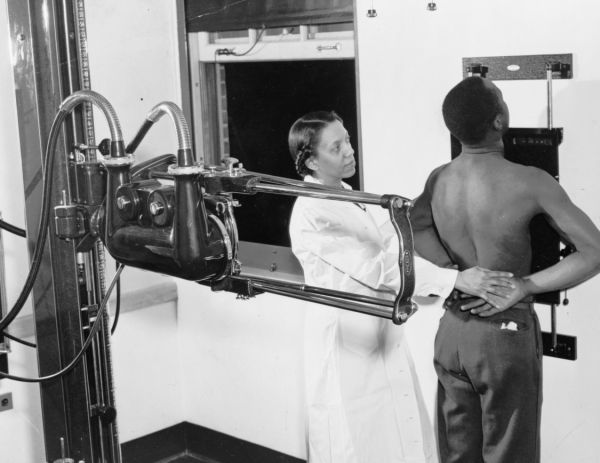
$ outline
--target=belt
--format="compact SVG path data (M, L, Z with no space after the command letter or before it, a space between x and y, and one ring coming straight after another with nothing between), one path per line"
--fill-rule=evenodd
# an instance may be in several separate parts
M454 308L455 303L459 300L464 303L467 303L474 300L479 298L455 289L452 292L445 301L444 306L445 309L450 309ZM530 296L509 307L515 309L524 309L528 310L533 308L533 298L534 297Z

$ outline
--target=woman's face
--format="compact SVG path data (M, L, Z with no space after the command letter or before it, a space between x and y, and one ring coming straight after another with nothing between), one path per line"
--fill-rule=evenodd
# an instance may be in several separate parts
M355 172L355 166L354 151L351 145L349 136L342 123L336 120L324 128L320 134L320 140L316 147L316 154L311 157L307 163L308 167L313 171L313 176L319 179L326 185L335 186L339 186L342 179L351 177Z

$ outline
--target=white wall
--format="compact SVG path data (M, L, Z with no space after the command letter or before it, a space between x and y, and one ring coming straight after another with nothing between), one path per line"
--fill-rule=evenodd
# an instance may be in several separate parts
M113 106L119 118L126 143L132 139L152 108L161 101L172 101L181 106L175 4L177 0L139 0L117 1L87 0L85 4L92 89L106 97ZM144 139L135 154L138 161L163 153L177 153L177 140L175 126L169 117L165 116L158 121ZM96 115L97 141L109 136L103 117Z
M559 0L483 2L475 0L439 0L437 12L426 11L426 1L375 1L378 18L367 18L365 12L371 5L371 0L358 0L358 23L365 189L378 192L396 192L410 196L417 196L431 168L449 160L449 138L441 117L441 103L448 90L462 78L462 57L565 53L574 54L573 79L554 83L554 126L564 128L564 141L560 148L560 181L574 201L600 226L599 184L600 164L596 139L599 124L597 106L600 96L599 28L600 8L596 2L580 0L565 2ZM596 304L600 291L598 277L569 292L570 305L558 310L558 332L578 337L579 357L575 362L544 357L545 378L542 435L542 461L546 463L595 462L600 458L600 441L596 438L600 424L600 376L597 365L600 342L597 333L600 317ZM544 81L518 82L496 82L503 91L511 112L511 126L545 127L546 122L546 86ZM409 323L413 353L422 372L422 383L432 407L435 376L431 364L433 340L440 308L428 312L424 309ZM543 330L550 330L547 306L538 306Z
M305 458L303 399L303 375L302 348L304 302L265 293L248 300L237 300L234 293L215 293L197 284L179 280L178 285L178 305L180 344L184 367L183 388L186 402L184 415L186 420L242 439L298 457Z

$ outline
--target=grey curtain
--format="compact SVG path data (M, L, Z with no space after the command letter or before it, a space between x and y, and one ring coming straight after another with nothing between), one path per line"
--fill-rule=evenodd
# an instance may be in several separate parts
M188 32L236 30L251 28L272 27L283 27L304 24L308 25L347 22L353 22L353 0L186 0L185 8L187 28Z

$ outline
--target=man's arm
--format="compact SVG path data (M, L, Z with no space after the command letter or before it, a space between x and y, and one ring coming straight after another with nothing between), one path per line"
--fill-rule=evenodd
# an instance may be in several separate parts
M432 172L427 181L423 192L416 199L410 213L410 219L413 231L414 243L415 250L417 254L441 267L451 267L453 264L446 250L440 240L433 219L431 208L432 189L437 175L443 166Z
M575 247L576 251L564 258L554 265L545 269L515 281L516 287L512 296L504 300L504 309L530 295L570 288L590 278L600 272L600 232L590 219L582 210L575 206L561 186L547 173L536 173L531 185L535 185L535 192L541 211L545 214L553 228L559 233L563 240ZM488 316L497 313L500 309L483 307L470 311L481 316Z
M587 215L573 203L561 186L548 175L544 173L543 180L539 182L540 188L540 205L550 224L559 234L564 241L574 246L575 251L551 267L524 278L530 294L535 294L572 287L590 278L600 271L600 232Z

